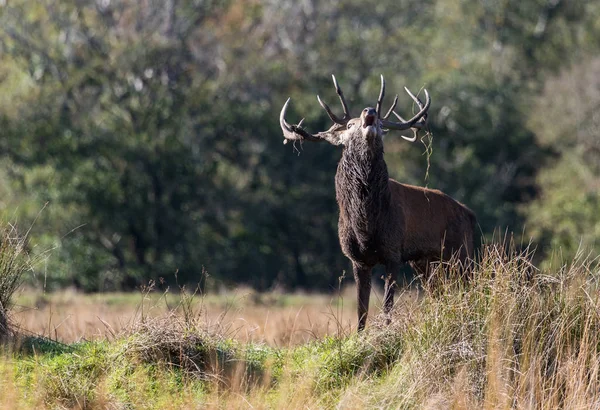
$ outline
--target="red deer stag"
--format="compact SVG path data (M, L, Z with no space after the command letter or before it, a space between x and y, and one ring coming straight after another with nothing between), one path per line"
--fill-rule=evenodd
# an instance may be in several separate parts
M351 261L357 286L358 308L358 331L364 330L367 318L371 285L371 270L377 264L385 265L386 272L384 299L384 313L389 324L389 314L393 304L396 272L402 264L409 262L417 272L427 275L430 262L450 258L455 254L464 265L473 252L473 237L476 221L474 213L465 206L440 191L403 184L389 178L384 156L383 135L390 130L413 130L413 138L401 136L411 142L417 140L417 131L424 127L431 100L425 89L426 100L425 105L406 88L405 89L419 107L419 112L409 120L405 120L394 111L398 98L397 94L390 109L382 116L382 103L385 91L385 83L382 75L380 94L375 108L365 108L358 118L352 118L343 94L334 76L332 78L344 112L342 119L335 115L328 106L317 96L319 103L334 123L327 131L311 134L301 127L302 121L296 125L289 124L284 118L291 99L287 100L280 113L280 124L285 138L284 143L288 141L326 141L334 145L343 145L343 150L335 178L336 196L339 208L339 239L343 252ZM393 112L399 122L387 120Z

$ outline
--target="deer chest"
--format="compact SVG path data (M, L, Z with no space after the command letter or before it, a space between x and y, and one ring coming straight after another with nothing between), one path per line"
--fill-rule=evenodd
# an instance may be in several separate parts
M378 229L360 229L365 227L349 224L345 221L340 220L339 229L339 237L341 248L345 255L353 261L368 266L373 266L383 261L384 254L382 236L382 232Z

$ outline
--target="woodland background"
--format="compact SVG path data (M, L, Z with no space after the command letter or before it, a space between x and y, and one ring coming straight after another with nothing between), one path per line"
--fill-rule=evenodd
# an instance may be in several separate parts
M288 96L293 100L287 120L296 122L304 116L310 132L329 128L329 120L316 101L317 93L338 110L330 75L335 73L354 113L377 100L380 73L387 79L387 105L400 93L399 112L409 115L414 109L402 86L416 91L425 86L433 97L428 121L432 137L411 145L393 134L385 138L386 158L391 176L401 181L440 189L474 209L485 237L507 230L535 244L538 262L550 263L573 257L579 250L600 252L600 2L555 0L426 0L364 1L270 0L214 1L190 0L0 0L0 218L29 233L29 253L38 261L27 281L48 290L72 285L86 291L127 290L161 277L170 284L198 283L210 275L213 286L249 285L261 291L278 285L287 289L333 289L349 265L338 247L334 177L340 149L325 144L283 145L277 115Z

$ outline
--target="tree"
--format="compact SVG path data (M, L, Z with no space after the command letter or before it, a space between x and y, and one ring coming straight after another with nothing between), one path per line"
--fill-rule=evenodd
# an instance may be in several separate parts
M329 76L336 73L355 112L375 102L382 73L390 89L428 87L433 99L429 120L433 137L432 151L400 141L391 134L386 138L386 158L391 174L399 180L441 189L475 209L485 235L499 225L520 231L526 212L521 212L546 184L535 176L555 147L541 142L539 129L527 126L531 107L546 78L587 50L597 50L600 9L596 4L559 1L503 2L428 0L379 1L369 5L353 0L325 4L313 1L294 2L157 0L143 2L78 0L29 2L14 0L0 10L0 79L4 92L0 97L1 149L7 181L2 185L23 224L29 224L49 201L34 227L32 240L40 250L57 247L48 261L50 283L73 283L90 290L131 287L143 280L177 276L181 283L198 282L204 269L224 284L246 283L262 289L275 285L323 288L334 286L347 264L339 249L333 177L340 153L332 146L283 146L277 116L286 97L293 96L290 118L304 116L310 130L326 129L331 124L314 97L318 94L331 103L337 100ZM410 109L408 97L400 100L403 113Z
M600 58L589 57L545 81L544 92L537 99L529 125L536 134L540 144L552 150L554 154L553 158L539 174L538 181L541 188L541 194L526 210L530 231L540 243L544 255L551 258L552 250L559 250L566 260L572 259L579 250L600 253L600 219L598 212L600 205L600 113Z

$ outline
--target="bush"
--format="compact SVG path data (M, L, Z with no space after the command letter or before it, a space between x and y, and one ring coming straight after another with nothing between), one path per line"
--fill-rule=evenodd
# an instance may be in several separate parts
M12 297L17 288L21 284L23 273L30 269L30 262L26 252L26 237L19 235L14 225L5 223L0 226L0 337L4 337L11 333L9 323L9 312L12 306Z

